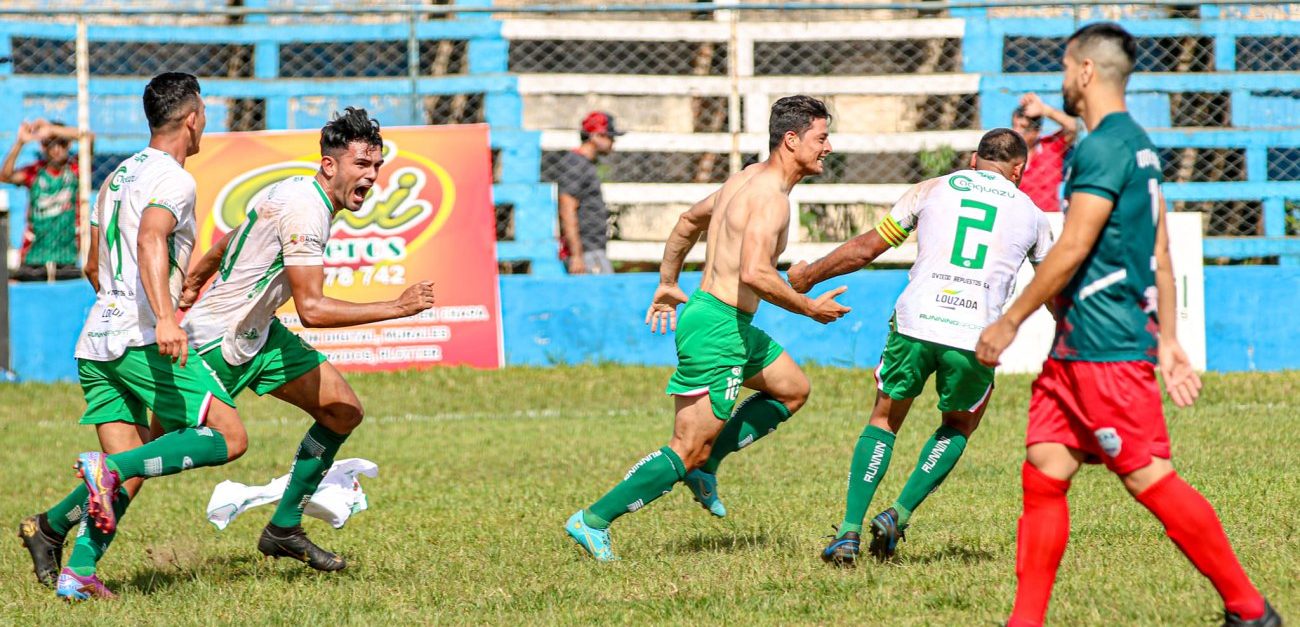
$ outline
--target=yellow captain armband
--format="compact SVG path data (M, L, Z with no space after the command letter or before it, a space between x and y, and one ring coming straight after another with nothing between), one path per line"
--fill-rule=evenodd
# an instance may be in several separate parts
M887 216L877 225L876 230L885 241L893 247L896 248L903 244L908 236L908 231L899 225L897 221L891 216Z

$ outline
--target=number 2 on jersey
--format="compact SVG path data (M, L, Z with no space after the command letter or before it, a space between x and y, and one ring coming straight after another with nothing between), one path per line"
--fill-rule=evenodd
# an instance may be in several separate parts
M989 204L969 199L962 199L960 206L964 209L975 209L982 212L982 217L978 218L967 216L960 217L957 224L956 238L950 260L953 265L970 269L983 269L988 248L988 244L977 244L974 248L974 255L969 257L965 256L967 235L973 230L991 233L997 212L997 207Z

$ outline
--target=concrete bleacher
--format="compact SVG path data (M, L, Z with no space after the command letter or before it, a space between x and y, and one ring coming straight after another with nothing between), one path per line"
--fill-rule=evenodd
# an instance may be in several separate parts
M487 121L497 157L495 198L507 223L499 255L506 261L526 261L534 274L557 273L554 189L542 182L547 159L577 144L576 121L587 108L609 109L632 130L608 161L606 196L617 211L616 259L653 261L675 213L726 176L734 143L743 162L765 154L766 110L773 98L797 91L825 97L838 117L833 133L840 173L799 188L790 258L819 254L841 233L865 225L923 173L916 154L939 149L971 150L982 129L1006 124L1020 94L1033 90L1059 101L1059 43L1085 19L1122 18L1143 44L1142 72L1132 80L1130 107L1171 161L1166 195L1176 208L1205 212L1207 259L1299 260L1300 186L1300 19L1295 5L1201 5L1175 13L1164 7L966 9L921 18L916 11L745 11L732 31L728 13L655 12L653 4L636 14L465 14L446 19L420 19L384 10L385 0L367 0L371 13L329 16L315 14L249 15L236 20L202 11L226 4L218 0L171 3L116 0L98 8L122 7L124 15L94 17L90 26L92 127L98 132L97 166L137 150L146 133L137 98L146 76L169 67L200 73L210 108L208 131L315 128L346 104L363 104L387 125ZM9 142L20 120L39 116L75 121L74 34L70 13L0 15L0 55L14 58L0 67L0 80L17 106L0 109L0 143ZM296 0L262 0L243 4L285 10L309 6ZM57 1L27 0L8 9L62 7ZM149 15L150 8L195 9L184 15ZM26 206L22 190L10 190L10 207ZM14 212L13 242L22 228L21 210ZM462 0L461 5L491 6L491 0ZM839 223L827 236L819 220ZM502 9L523 5L497 0Z

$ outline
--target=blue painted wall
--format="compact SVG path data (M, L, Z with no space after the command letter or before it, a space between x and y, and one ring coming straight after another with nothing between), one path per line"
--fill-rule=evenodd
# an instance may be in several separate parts
M673 365L675 357L672 335L652 335L642 322L658 276L649 273L604 276L558 277L504 276L501 280L506 357L509 365L544 365L591 362ZM1206 267L1206 302L1215 304L1207 311L1208 365L1212 371L1300 369L1300 325L1289 324L1287 312L1300 311L1300 268L1269 266ZM877 364L893 303L906 284L906 270L864 271L827 284L850 287L839 300L854 309L846 319L825 326L766 304L754 321L802 362L869 368ZM13 365L21 380L76 380L73 354L76 337L93 299L87 283L70 281L53 284L18 284L10 286ZM699 274L686 274L681 285L689 292L698 285Z

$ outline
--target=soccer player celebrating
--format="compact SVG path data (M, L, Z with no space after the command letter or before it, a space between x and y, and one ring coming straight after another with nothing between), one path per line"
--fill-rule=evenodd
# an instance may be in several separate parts
M770 158L732 176L720 189L682 215L666 244L659 285L645 319L653 332L674 329L679 363L666 389L675 399L675 425L669 445L651 452L634 465L619 484L587 508L574 513L565 524L566 532L596 560L614 560L608 528L616 518L641 508L670 491L677 482L686 480L698 500L718 517L726 514L717 498L714 474L724 457L773 431L805 403L811 388L805 374L774 340L751 323L761 299L827 324L850 311L833 299L843 287L813 299L797 294L779 275L774 265L786 245L789 222L789 191L804 177L820 173L831 148L828 139L829 113L822 102L806 96L791 96L774 102L770 116ZM706 260L701 286L689 299L676 283L687 252L707 228ZM758 391L736 408L740 386ZM675 306L686 302L679 325Z
M206 118L197 78L189 74L169 73L152 78L142 98L152 137L149 146L122 162L100 191L93 214L91 258L98 264L92 280L98 293L76 347L79 375L87 406L80 423L95 425L104 452L82 453L76 464L84 483L49 511L23 521L19 533L32 556L37 577L45 583L58 568L63 541L72 524L82 524L69 562L57 576L56 595L71 600L113 595L95 575L97 562L107 548L141 478L174 474L186 469L223 464L242 456L248 441L233 402L209 368L188 345L186 335L176 321L176 306L195 238L195 182L183 168L186 158L198 152ZM147 409L155 413L165 434L151 441Z
M183 322L192 343L232 396L250 388L260 395L271 394L306 411L314 420L298 448L286 490L257 545L266 556L297 558L316 570L335 571L345 568L344 559L311 543L300 524L304 510L349 434L362 422L363 408L352 388L324 356L286 328L274 313L292 297L301 322L308 327L342 327L407 317L434 306L433 285L426 281L411 286L395 301L356 304L323 296L325 248L333 218L340 211L360 210L384 162L379 124L362 109L349 107L323 127L320 138L321 164L315 176L295 176L275 184L248 214L246 220L217 243L198 262L186 281L181 307L187 308L210 277L217 275L212 287L197 300Z
M813 264L796 264L788 274L793 288L802 293L826 279L860 269L891 247L901 245L912 231L918 232L918 252L907 287L899 298L876 378L878 391L870 418L858 441L851 461L845 516L836 536L822 553L823 560L848 567L857 563L863 520L875 492L890 464L895 436L930 375L935 374L942 423L922 449L918 462L896 502L872 520L870 553L882 559L892 556L913 513L928 495L938 488L959 460L973 431L977 428L993 390L994 370L977 362L974 351L981 330L999 316L1015 285L1016 273L1026 258L1035 263L1042 261L1053 241L1047 220L1028 195L1017 189L1027 158L1027 145L1017 133L1006 128L992 130L983 136L968 169L913 185L876 228L846 243Z
M1136 40L1116 23L1097 23L1082 28L1069 37L1064 55L1064 104L1066 113L1082 117L1090 134L1076 148L1065 192L1069 200L1063 233L1029 285L1001 318L982 332L976 352L981 362L994 366L1026 317L1054 295L1058 321L1053 349L1033 387L1023 469L1024 505L1018 528L1016 598L1009 626L1041 625L1069 532L1068 488L1082 463L1103 463L1122 480L1124 487L1165 526L1166 533L1223 597L1227 625L1281 625L1281 620L1246 576L1210 503L1175 472L1155 372L1157 364L1174 404L1185 407L1196 401L1201 384L1175 334L1175 285L1168 248L1168 234L1159 187L1161 168L1155 147L1125 109L1125 87L1135 64Z

